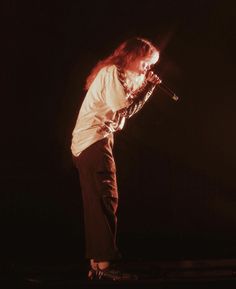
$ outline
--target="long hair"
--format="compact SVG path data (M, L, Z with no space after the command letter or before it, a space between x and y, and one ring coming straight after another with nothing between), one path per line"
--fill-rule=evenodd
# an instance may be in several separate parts
M123 69L132 61L136 58L139 57L144 57L152 55L155 52L159 52L159 51L158 47L157 47L148 40L143 38L136 37L128 40L120 44L114 51L111 55L104 59L98 62L92 70L91 72L86 79L85 90L88 90L91 84L95 78L97 74L102 68L106 66L115 65Z

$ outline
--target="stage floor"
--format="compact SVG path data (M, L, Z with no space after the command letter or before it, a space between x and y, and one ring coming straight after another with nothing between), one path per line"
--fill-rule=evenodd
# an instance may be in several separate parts
M177 288L188 289L194 288L199 289L209 288L236 289L236 259L218 259L216 260L179 260L168 261L132 260L121 263L122 268L127 271L136 273L139 277L139 281L125 282L95 281L88 281L86 277L87 273L87 264L56 265L44 266L42 264L38 266L34 265L32 266L20 264L13 264L3 267L1 273L1 288L33 288L63 288L67 289L82 288L158 288L173 289Z

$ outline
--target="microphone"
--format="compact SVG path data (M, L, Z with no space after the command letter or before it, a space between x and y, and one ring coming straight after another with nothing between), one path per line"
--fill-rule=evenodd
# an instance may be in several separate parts
M171 97L172 100L177 101L179 100L179 97L169 88L162 82L156 86L163 90L163 92L164 92L170 97ZM151 71L159 77L156 73L156 72L151 70ZM148 74L150 70L148 70L146 75L148 75Z
M162 82L157 86L162 89L164 93L165 92L168 96L170 96L172 100L177 101L179 100L179 97L170 89Z

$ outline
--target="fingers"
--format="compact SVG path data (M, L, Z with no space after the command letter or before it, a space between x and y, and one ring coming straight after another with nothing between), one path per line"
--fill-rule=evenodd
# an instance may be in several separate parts
M160 84L162 82L160 78L155 74L154 73L153 71L149 71L147 75L147 80L152 83L155 84Z
M151 77L151 82L155 84L160 84L162 82L160 78L155 74Z

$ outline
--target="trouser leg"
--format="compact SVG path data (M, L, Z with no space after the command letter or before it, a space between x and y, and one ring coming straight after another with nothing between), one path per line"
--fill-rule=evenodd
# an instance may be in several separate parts
M98 261L110 260L119 258L119 253L116 244L117 218L116 214L118 205L118 198L115 163L112 153L112 140L107 138L97 142L82 152L80 156L76 158L77 167L79 171L81 188L83 200L85 229L86 249L86 257Z

